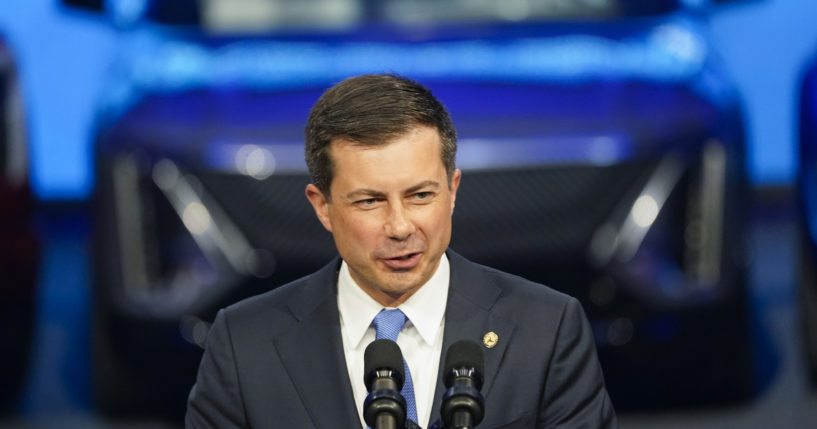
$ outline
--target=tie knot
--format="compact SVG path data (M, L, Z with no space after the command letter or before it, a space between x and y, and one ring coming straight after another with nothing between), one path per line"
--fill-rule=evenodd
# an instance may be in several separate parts
M400 309L392 309L390 310L384 310L376 315L373 321L376 331L376 339L388 339L396 342L398 336L406 321L406 316Z

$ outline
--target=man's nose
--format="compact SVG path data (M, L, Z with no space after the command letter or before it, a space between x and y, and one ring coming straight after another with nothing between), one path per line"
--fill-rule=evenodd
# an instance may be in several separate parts
M395 240L405 240L414 232L415 227L406 210L402 205L391 207L385 226L386 233L389 237Z

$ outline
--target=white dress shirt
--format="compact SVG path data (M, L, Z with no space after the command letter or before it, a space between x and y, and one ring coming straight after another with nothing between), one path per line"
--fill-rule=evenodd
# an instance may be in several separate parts
M413 383L419 425L424 428L428 427L437 381L444 325L444 316L448 292L450 273L447 257L444 253L437 270L428 282L398 307L407 317L407 322L396 340L409 367ZM342 338L348 373L361 422L366 426L363 416L363 404L368 392L364 382L364 352L369 343L375 340L375 329L372 322L376 314L384 308L360 288L351 276L347 264L343 261L338 278L338 305Z

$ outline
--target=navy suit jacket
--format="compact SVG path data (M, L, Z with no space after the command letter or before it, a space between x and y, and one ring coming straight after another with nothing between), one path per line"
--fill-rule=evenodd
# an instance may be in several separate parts
M195 385L189 395L186 422L187 428L361 428L344 357L336 296L337 274L341 260L336 259L318 272L264 294L247 299L220 311L211 328ZM499 341L494 348L484 347L485 377L482 393L485 398L485 417L479 428L617 428L616 417L605 387L589 325L579 303L574 299L544 286L468 261L449 249L451 273L446 313L442 354L456 341L466 339L482 344L484 333L495 332ZM438 380L431 418L432 422L438 418L444 385Z

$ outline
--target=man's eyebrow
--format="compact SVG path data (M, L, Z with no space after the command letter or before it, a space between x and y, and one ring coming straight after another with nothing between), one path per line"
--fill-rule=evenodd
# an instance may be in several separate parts
M420 190L424 188L433 188L433 190L439 189L440 185L437 181L430 180L426 180L411 187L406 189L405 193L407 194L415 192Z
M346 194L345 197L348 200L354 200L361 197L384 197L386 193L372 189L364 188L356 189Z

